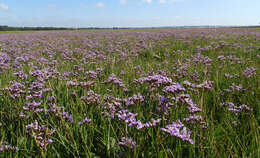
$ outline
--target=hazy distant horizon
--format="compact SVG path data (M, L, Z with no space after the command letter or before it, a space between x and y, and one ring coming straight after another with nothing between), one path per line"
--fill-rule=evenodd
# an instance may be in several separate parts
M75 27L57 26L24 26L14 26L4 25L0 25L0 27L3 26L5 26L17 28L42 28L57 28L74 29L107 29L143 29L148 28L146 29L153 28L166 28L164 29L171 28L228 28L251 27L260 27L260 25L195 25L187 26L189 25L183 26L162 26L148 27L150 26L144 27L116 27L118 26L110 27L87 27L89 26L83 27Z

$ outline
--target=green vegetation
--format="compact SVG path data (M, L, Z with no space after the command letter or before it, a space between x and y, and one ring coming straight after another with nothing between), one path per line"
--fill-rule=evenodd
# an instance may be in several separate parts
M154 31L149 30L135 31L126 30L108 32L46 32L39 34L18 34L8 37L0 37L0 108L0 141L20 149L0 150L0 157L191 157L260 157L260 84L260 53L260 30L226 29L164 29ZM190 137L194 144L161 130L177 120L181 121L188 130L193 131ZM123 110L137 114L134 119L140 120L143 124L152 120L161 119L156 125L139 129L137 125L130 125L131 121L118 115L123 115ZM133 142L126 145L122 145L122 137L131 138ZM171 91L165 88L172 85L175 89L179 85L186 90L179 89ZM193 122L185 121L189 116L199 116ZM193 113L188 108L194 106L202 111ZM189 94L190 98L182 99L181 96ZM40 130L40 125L46 125ZM186 134L182 127L182 134ZM33 124L37 121L39 125Z

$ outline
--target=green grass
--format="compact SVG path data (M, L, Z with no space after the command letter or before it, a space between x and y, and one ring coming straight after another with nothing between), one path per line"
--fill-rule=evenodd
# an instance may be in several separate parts
M83 64L81 60L86 55L81 53L73 53L74 60L64 60L60 51L56 51L57 64L53 66L38 62L39 58L30 59L40 70L48 67L56 68L61 75L65 72L77 72L79 76L69 76L70 80L84 81L86 71L102 68L103 70L91 87L83 88L78 86L70 88L66 85L67 81L56 78L51 78L45 81L44 88L51 88L50 92L44 93L42 98L34 101L42 101L41 108L48 109L48 96L56 96L55 105L63 107L63 111L69 112L73 117L74 123L69 123L51 113L48 117L43 113L26 112L22 109L26 102L24 94L13 100L9 91L2 89L0 93L0 141L19 147L19 151L12 152L8 151L0 152L0 157L119 157L123 155L127 157L253 157L260 157L260 145L259 132L260 116L259 112L260 108L259 98L260 94L259 77L260 66L259 51L254 47L247 49L248 45L259 46L259 37L256 41L253 36L248 35L247 39L243 37L239 38L231 34L227 39L210 32L218 38L201 39L196 37L197 32L191 32L186 39L178 40L168 37L152 43L153 47L142 49L137 56L129 54L126 58L121 58L119 53L115 51L111 53L106 52L108 47L100 48L104 53L105 59L89 59L88 62L97 62L93 64ZM190 95L192 99L203 111L199 113L207 124L207 129L202 129L197 125L184 124L192 131L192 138L195 142L194 146L159 130L163 127L179 119L181 120L189 115L185 105L174 104L170 109L168 115L158 112L156 108L160 102L157 94L168 96L175 96L162 92L163 85L152 92L148 92L152 85L147 84L141 85L134 83L135 79L148 76L150 72L158 73L158 71L165 71L168 77L184 86L183 82L187 80L198 85L206 80L214 82L212 90L199 90L195 93L187 88L186 93ZM137 119L146 122L154 118L161 118L168 119L163 121L157 126L140 130L133 127L128 127L126 123L115 118L111 119L103 114L108 102L105 98L109 95L120 98L126 98L139 93L144 97L145 101L129 107L122 104L123 107L134 113L138 113ZM50 129L56 129L51 138L55 141L47 146L47 151L42 150L37 144L34 138L27 133L25 126L36 121L41 125L45 125ZM205 57L209 57L213 61L207 66L202 63L197 63L192 62L197 46L207 47L212 41L220 45L221 41L233 44L244 44L241 48L229 45L222 47L200 52ZM235 115L219 104L223 102L232 102L236 105L246 104L254 110L250 112ZM13 76L13 72L19 71L19 69L4 70L0 75L0 87L5 88L11 86L11 81L25 82ZM104 83L112 72L121 79L128 89L128 93L116 85ZM100 102L88 105L79 98L86 95L91 90L100 95ZM131 137L137 144L134 150L124 148L118 145L121 137ZM27 73L34 71L27 61L20 69L28 74L27 84L25 90L27 96L29 93L28 85L37 79ZM230 94L224 91L233 83L247 89L244 93L234 92ZM241 63L231 63L227 58L224 63L217 60L220 55L231 55L240 59ZM242 73L248 67L256 67L256 75L250 78L245 77ZM130 39L126 45L122 45L119 49L132 49L136 41ZM187 75L180 78L173 76L183 67ZM85 125L79 126L77 122L82 121L85 117L90 118L91 122ZM197 72L199 76L200 82L195 82L189 74ZM224 78L225 73L238 76L231 79ZM75 65L85 68L83 72L75 70ZM21 112L27 113L26 119L18 117ZM44 51L39 55L51 61ZM69 48L75 52L75 47L82 47L81 43ZM233 121L241 122L238 126L232 125ZM71 39L70 43L81 41L77 39ZM135 67L141 67L141 72ZM179 50L181 53L172 53ZM108 93L107 88L113 91ZM119 39L125 39L121 35ZM126 72L122 76L120 72ZM109 41L104 40L106 45ZM49 43L54 42L49 39Z

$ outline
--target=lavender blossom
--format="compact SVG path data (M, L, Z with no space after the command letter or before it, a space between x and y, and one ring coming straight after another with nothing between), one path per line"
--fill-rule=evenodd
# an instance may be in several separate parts
M125 87L125 86L122 81L122 80L116 77L115 74L111 74L108 78L108 80L103 83L112 83L119 86L120 87Z
M81 121L77 123L79 124L77 125L80 125L87 124L91 122L91 119L85 118Z
M6 151L18 151L19 149L20 148L4 143L6 142L0 142L0 153Z
M26 126L27 133L35 139L38 146L42 149L46 151L47 150L47 146L53 142L53 140L49 138L55 131L55 129L51 129L47 128L45 125L39 125L37 120L35 120L35 122L30 124Z
M134 149L136 146L136 142L131 139L133 138L122 137L120 142L118 144L121 146L126 147L132 149Z
M248 107L247 105L243 104L239 106L235 106L234 103L230 102L225 102L227 103L221 103L220 105L224 107L227 106L229 111L235 114L236 115L237 115L242 112L245 111L243 112L248 112L253 110L253 109Z
M194 142L190 137L192 133L192 132L187 129L181 122L179 119L177 122L173 122L173 123L168 125L164 128L161 128L161 130L165 132L171 134L169 135L177 137L179 138L190 143L190 144L194 144Z
M27 76L23 71L20 71L12 74L17 77L18 77L23 80L27 79L28 74Z
M248 78L250 78L256 75L256 69L252 67L250 68L248 67L244 70L243 75L246 76Z
M177 94L176 93L185 91L185 88L182 88L180 84L178 83L172 83L172 85L171 86L167 86L162 90L165 92L173 94Z
M169 78L161 75L153 75L151 76L146 77L137 79L134 80L135 83L139 83L142 84L146 82L146 83L150 83L153 86L158 87L162 85L170 85L172 83L172 79Z

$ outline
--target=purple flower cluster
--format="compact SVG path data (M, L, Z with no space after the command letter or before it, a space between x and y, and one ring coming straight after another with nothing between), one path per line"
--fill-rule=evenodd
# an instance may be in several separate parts
M190 138L192 133L192 132L185 127L181 122L179 119L177 122L173 122L173 123L168 125L164 128L161 128L161 130L165 132L171 134L169 135L177 137L179 138L190 143L190 144L194 144L194 141Z
M87 124L91 122L91 119L86 118L85 117L82 121L78 122L78 126L79 124L80 126L84 124Z
M236 92L240 92L241 93L247 91L247 89L243 88L243 86L241 84L237 85L236 86L233 82L229 89L224 89L224 91L229 93Z
M168 78L168 77L156 74L151 76L150 76L137 79L134 80L135 83L143 84L144 83L150 83L152 86L157 87L161 86L162 85L170 85L172 83L172 79Z
M256 69L252 67L249 68L248 66L243 72L244 73L242 74L248 78L250 78L256 75Z
M190 98L189 94L182 94L180 95L175 98L173 96L173 98L177 103L182 104L183 104L183 103L188 105L187 107L190 113L195 113L203 111L201 109L197 107L197 104L193 103L192 99Z
M78 86L80 84L75 80L71 81L67 81L66 85L68 85L66 86L70 88L73 87Z
M172 104L168 101L170 100L168 99L164 96L160 96L160 103L156 109L158 110L156 111L163 112L165 113L163 114L167 114L169 108Z
M108 78L108 80L103 83L110 83L120 86L118 87L122 87L125 88L125 84L123 84L122 80L116 77L115 74L111 74Z
M224 61L226 59L224 55L221 55L216 58L220 61Z
M23 72L24 71L18 71L20 72L13 73L13 75L23 80L26 80L28 76L28 75Z
M193 62L196 63L202 63L208 66L212 64L209 63L213 62L211 61L213 60L206 56L205 58L202 54L198 53L194 56L193 57Z
M61 114L63 118L63 120L64 118L66 122L68 122L72 123L73 122L73 118L72 115L67 112L62 112Z
M224 76L228 79L232 79L233 77L234 76L227 73L225 73Z
M82 96L80 99L84 101L86 101L84 102L88 105L93 104L99 104L100 102L100 95L95 93L94 91L90 90L87 95L88 96Z
M227 103L222 103L219 105L226 107L224 106L228 107L228 110L236 115L237 115L242 112L244 111L247 112L254 110L253 109L248 107L247 105L243 104L239 106L235 106L234 103L230 102L225 102Z
M53 142L53 141L54 140L50 139L50 137L55 131L55 129L50 129L48 128L44 125L41 126L39 125L37 120L35 120L35 122L30 124L26 126L27 132L31 136L35 139L38 146L42 149L46 151L47 150L47 146Z
M200 89L211 90L213 87L214 81L205 81L202 83L197 85L192 83L188 81L184 81L184 83L183 84L190 87Z
M49 103L49 105L48 103L49 109L47 109L47 113L45 114L47 118L50 115L48 114L53 114L58 118L62 120L64 119L65 121L69 123L73 123L73 119L72 115L67 112L63 111L63 107L59 106L57 106L57 105L53 103Z
M0 153L4 151L18 151L19 149L20 148L4 143L6 142L0 142Z
M119 119L120 120L121 120L128 124L128 126L133 127L133 126L137 128L138 130L144 128L152 127L153 126L157 126L157 124L161 122L161 119L152 119L151 122L143 123L139 120L136 120L136 118L137 114L132 113L125 109L121 110L116 113L116 115Z
M91 70L84 73L86 74L84 75L88 76L84 79L88 79L88 78L92 79L96 79L98 77L98 73L94 71Z
M203 128L206 128L206 122L204 121L203 120L202 116L198 115L196 115L192 114L194 115L189 115L189 117L187 118L185 118L182 120L189 124L197 124L195 123L201 124L199 125Z
M58 127L61 132L65 126L73 127L77 125L72 134L85 127L82 126L100 129L104 127L101 123L94 124L88 116L95 114L99 120L112 120L112 126L119 122L119 128L131 128L125 132L136 137L143 135L147 132L151 132L159 137L159 132L167 137L174 136L170 139L177 139L194 144L191 129L198 130L202 128L207 128L207 123L199 113L205 108L212 104L214 106L216 102L209 99L215 98L219 90L214 91L215 84L211 79L215 81L218 89L221 88L221 95L227 92L233 94L219 98L238 101L238 106L231 102L221 104L230 115L234 115L236 119L231 121L235 125L240 125L239 119L248 113L254 115L251 108L241 102L252 104L255 100L248 97L254 97L257 92L257 82L247 82L244 78L253 78L258 75L256 68L250 66L256 65L254 59L255 55L252 50L260 50L254 43L245 47L239 44L220 41L220 36L229 37L225 34L241 36L248 38L247 33L242 32L222 30L213 34L210 28L191 31L167 30L147 32L137 31L59 32L38 33L0 36L0 73L5 78L1 83L0 87L7 87L0 90L0 96L3 103L1 114L1 122L10 122L10 127L16 124L16 116L21 124L28 122L26 127L29 137L36 141L37 146L46 151L49 144L53 142L52 137L56 131L48 126L49 122L58 122L66 126L53 125ZM136 145L132 138L123 137L122 133L126 130L117 129L116 133L122 136L117 145L126 149L135 149ZM194 38L213 41L210 45L197 46L195 54L185 47L194 44ZM108 70L110 63L123 63L132 67L120 70L118 76ZM185 46L182 50L175 50L167 40L182 41ZM0 152L6 150L15 150L19 149L1 142ZM135 59L145 59L146 54L155 62L150 63L145 62L138 65ZM57 138L62 140L54 144L59 148L59 143L70 137L70 133L65 133L65 136ZM223 67L224 80L218 80L214 75L219 73ZM34 119L39 119L47 125L41 126ZM236 54L234 48L245 52L245 54ZM172 144L170 140L164 139L163 145ZM245 64L249 66L245 70L239 71L239 67L245 66ZM137 77L133 81L128 76L132 73ZM178 121L169 123L169 119L177 117ZM87 111L82 111L83 107L94 106ZM10 132L0 124L3 133ZM13 106L12 114L8 115L10 108L9 104ZM78 149L77 154L81 154L85 147ZM241 97L241 92L246 92L247 97ZM165 47L165 51L160 51L157 47ZM71 108L75 103L81 110L77 111L78 107ZM15 80L10 82L7 77L11 77ZM259 32L254 38L260 39ZM225 51L222 47L228 47L229 51ZM140 141L146 144L150 140ZM95 142L93 146L100 144L100 142ZM136 84L137 87L127 88ZM249 33L255 35L254 30ZM233 83L225 88L228 83ZM232 64L238 64L231 68ZM204 131L200 137L204 137ZM204 144L201 140L198 144ZM194 102L196 98L198 105ZM170 148L166 147L165 152Z
M6 55L8 54L0 53L0 70L3 69L8 69L9 67L9 62L10 60L8 56Z
M225 58L229 59L231 65L238 63L236 64L241 64L242 63L240 58L238 58L234 56L228 56Z
M167 85L164 89L163 87L163 91L171 94L174 94L185 91L185 89L184 87L183 89L179 83L172 83L172 85L168 86Z
M42 100L41 102L37 102L33 101L34 102L26 102L25 105L27 106L23 106L23 110L28 111L33 111L36 110L34 109L38 107L42 104Z
M11 97L14 98L19 98L21 95L26 93L25 89L25 85L21 83L14 81L13 83L8 89L11 94Z
M144 100L143 96L139 93L137 95L135 94L131 97L124 99L122 99L122 102L124 102L126 106L132 106L139 102L144 102Z
M59 116L60 112L62 109L62 107L58 106L55 104L50 103L49 105L48 103L49 109L46 111L49 113L56 114L54 115Z
M79 82L75 80L71 81L67 81L66 85L69 87L73 87L80 86L83 88L86 88L91 86L96 82L94 81L80 82Z
M119 143L117 143L121 146L126 147L132 149L134 149L136 147L136 143L135 140L134 142L132 138L122 137Z

